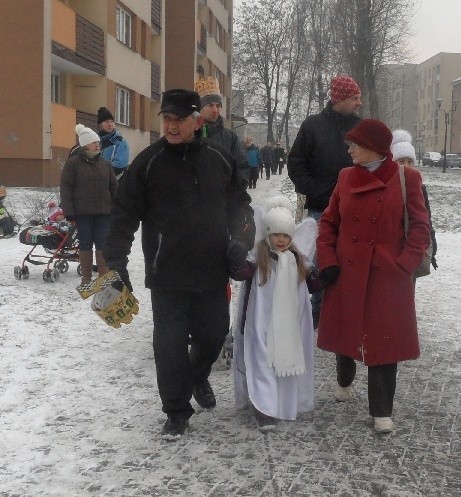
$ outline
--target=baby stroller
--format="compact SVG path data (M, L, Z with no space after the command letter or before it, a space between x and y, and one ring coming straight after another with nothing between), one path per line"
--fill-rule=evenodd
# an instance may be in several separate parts
M25 262L27 262L33 265L46 265L46 269L43 272L43 281L54 283L59 277L60 273L66 273L69 268L69 262L79 262L77 231L74 224L63 221L63 222L50 225L33 226L26 228L19 233L19 237L20 243L33 246L25 257L21 266L14 267L14 275L16 279L29 279L29 269ZM38 246L44 248L44 253L36 253ZM77 266L77 273L81 275L80 266Z

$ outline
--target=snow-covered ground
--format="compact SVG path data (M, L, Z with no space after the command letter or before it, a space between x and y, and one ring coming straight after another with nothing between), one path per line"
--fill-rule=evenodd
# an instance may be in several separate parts
M0 240L2 275L0 279L0 497L154 496L306 496L310 495L367 496L461 496L461 451L460 392L461 378L459 280L461 261L461 170L421 169L428 189L439 248L438 271L418 281L416 295L423 357L400 366L395 409L396 432L387 438L374 435L367 412L364 368L359 368L356 401L346 406L331 401L331 390L335 380L332 356L316 350L316 410L293 423L281 423L277 432L267 437L257 431L250 412L238 412L234 409L231 373L219 363L211 377L219 405L211 412L200 412L191 419L191 428L179 443L161 442L159 432L165 418L157 395L152 347L152 321L149 292L143 286L143 264L138 235L133 248L128 269L141 310L132 323L117 330L107 327L74 290L79 281L75 263L54 283L45 283L42 278L43 266L29 266L30 279L17 281L12 268L21 264L30 247L20 243L18 237ZM35 216L34 206L57 196L57 190L8 188L7 203L21 222ZM258 203L279 190L289 194L295 204L295 195L285 172L280 176L259 180L256 190L248 191Z

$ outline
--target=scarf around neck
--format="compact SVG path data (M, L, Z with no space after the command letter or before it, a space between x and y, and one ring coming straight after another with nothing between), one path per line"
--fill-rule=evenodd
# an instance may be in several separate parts
M275 369L275 374L280 377L296 375L305 373L305 364L298 311L299 306L298 287L298 270L295 255L289 250L282 252L277 252L278 258L275 274L271 314L267 336L267 365Z

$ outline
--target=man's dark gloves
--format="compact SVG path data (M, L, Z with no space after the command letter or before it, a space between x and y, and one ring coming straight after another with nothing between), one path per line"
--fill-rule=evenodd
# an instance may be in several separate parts
M336 266L331 266L327 267L320 271L320 272L319 276L322 281L323 282L328 285L333 284L337 279L340 273L340 267L335 265Z
M248 253L248 249L246 244L239 240L235 239L230 241L227 250L227 257L230 267L237 267L242 265L246 259Z
M129 274L126 265L127 264L123 261L109 261L111 262L107 262L109 269L117 271L121 279L130 292L132 292L133 288L129 278Z

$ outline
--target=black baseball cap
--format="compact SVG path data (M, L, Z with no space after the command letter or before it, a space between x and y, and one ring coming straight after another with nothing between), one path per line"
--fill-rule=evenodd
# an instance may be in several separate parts
M199 94L197 92L184 89L174 89L163 92L161 106L159 114L169 112L174 114L179 117L186 117L190 115L194 112L200 112L201 106L201 102Z

